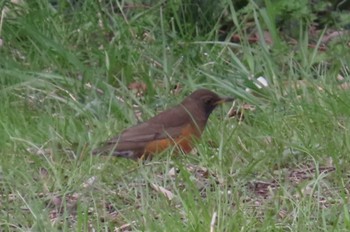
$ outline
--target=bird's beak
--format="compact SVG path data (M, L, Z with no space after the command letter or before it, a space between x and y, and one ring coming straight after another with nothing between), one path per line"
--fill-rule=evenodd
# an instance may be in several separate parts
M219 99L216 103L215 101L215 105L219 105L226 102L230 102L234 101L234 98L230 97L221 97L220 100Z

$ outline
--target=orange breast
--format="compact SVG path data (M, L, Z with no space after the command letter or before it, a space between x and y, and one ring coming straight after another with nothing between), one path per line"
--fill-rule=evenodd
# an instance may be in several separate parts
M189 124L189 125L183 128L181 132L181 135L175 138L171 138L156 140L151 142L147 145L145 149L144 154L148 155L149 154L153 154L161 152L167 149L172 146L178 146L184 153L188 153L192 150L193 146L193 142L194 138L198 138L200 137L200 133L196 128L196 127Z

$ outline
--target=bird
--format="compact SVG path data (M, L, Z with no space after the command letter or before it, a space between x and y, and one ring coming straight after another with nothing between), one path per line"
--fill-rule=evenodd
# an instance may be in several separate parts
M126 129L116 136L110 139L97 149L93 150L92 154L97 155L109 155L136 160L142 159L143 160L151 158L155 155L171 147L175 147L175 150L180 151L186 154L190 152L194 146L195 142L200 138L206 126L209 116L217 106L223 103L235 101L232 97L221 97L217 94L207 89L198 89L185 98L181 103L160 113L146 121Z

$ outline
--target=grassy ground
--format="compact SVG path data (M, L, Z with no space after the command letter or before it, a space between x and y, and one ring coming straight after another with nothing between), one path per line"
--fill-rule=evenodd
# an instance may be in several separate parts
M273 13L250 6L243 16L237 15L229 4L225 13L236 25L227 33L238 34L241 38L240 43L232 43L228 40L218 42L217 33L219 26L217 21L206 31L191 25L177 29L176 24L180 19L179 7L171 4L124 5L111 1L106 6L89 1L73 7L64 4L50 5L44 1L31 1L20 5L9 5L1 18L0 77L0 225L1 231L222 231L345 231L350 230L349 198L350 107L349 76L349 46L342 40L330 45L326 51L319 51L318 46L310 48L307 30L301 27L297 44L290 45L279 34L273 22ZM91 156L91 150L101 142L125 128L137 123L136 111L143 120L177 103L192 91L201 87L209 88L223 95L238 97L236 105L247 103L254 107L255 111L245 110L243 122L227 116L230 105L223 106L211 116L207 129L192 155L173 157L169 151L144 164L122 159ZM259 35L269 30L274 42L272 46L262 39L253 44L248 41L245 28L247 18L252 19ZM133 82L146 84L147 89L143 95L135 94L136 90L129 90L128 85ZM269 82L269 86L262 89L254 88L254 78L264 76ZM178 84L180 91L173 90ZM253 92L245 91L249 87Z

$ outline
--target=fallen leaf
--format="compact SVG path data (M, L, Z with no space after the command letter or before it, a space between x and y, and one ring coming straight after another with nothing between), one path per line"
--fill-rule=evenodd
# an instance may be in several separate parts
M169 171L168 174L170 177L176 177L176 170L173 166Z
M284 209L281 209L278 213L279 218L281 219L285 219L287 216L288 215L288 211Z
M349 34L349 32L347 31L334 31L330 33L324 36L323 35L322 42L322 43L326 43L325 44L330 42L332 40L338 37L342 37L341 36Z
M147 85L145 83L141 82L133 82L128 85L128 89L134 92L138 97L143 96L147 89Z
M137 223L135 222L137 221L133 221L130 223L128 223L114 229L116 230L113 231L117 232L126 231L131 231L131 226Z
M177 83L171 92L173 95L178 95L181 91L182 90L182 86L178 83Z
M336 78L338 81L343 81L346 79L340 74L338 74Z
M266 199L267 198L272 195L273 191L274 190L275 190L279 187L279 183L278 183L274 180L270 181L254 181L249 183L248 185L250 190L254 192L257 195L262 197Z
M262 76L261 76L257 78L257 83L253 83L260 89L264 87L268 87L268 83L266 78Z
M348 82L344 82L337 87L342 90L346 90L350 89L350 83Z
M235 117L236 118L240 121L243 121L244 119L244 113L247 111L254 111L255 109L256 108L252 105L245 103L241 106L237 107L232 107L228 113L228 117L231 118Z
M160 186L155 184L151 183L151 188L158 192L162 193L168 200L172 200L174 198L174 194L168 190L163 187Z
M91 177L82 184L83 187L86 188L90 187L96 182L97 178L96 176L93 176Z
M41 178L46 178L48 175L48 170L46 168L42 167L40 168L39 169L39 173Z
M253 32L248 38L248 42L251 43L256 43L260 40L260 36L258 32ZM273 40L271 35L268 31L264 31L263 34L263 40L264 40L266 44L271 45L273 44ZM241 42L243 40L240 35L235 34L235 35L232 36L231 39L232 42Z

